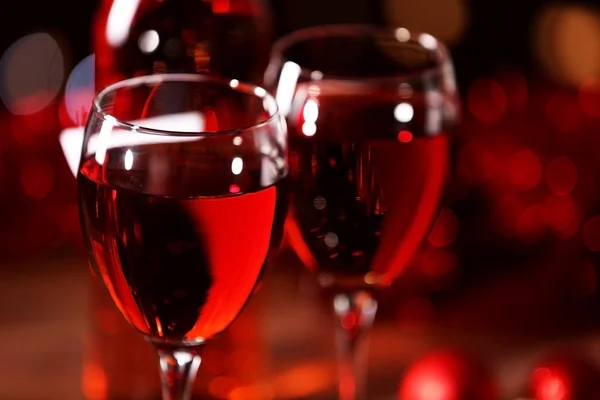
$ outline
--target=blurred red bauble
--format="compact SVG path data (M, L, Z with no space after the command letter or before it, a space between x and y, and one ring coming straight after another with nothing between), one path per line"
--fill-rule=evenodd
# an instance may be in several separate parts
M461 353L453 350L444 350L430 353L416 361L407 371L400 385L398 393L398 400L496 400L496 392L494 383L484 366L480 363Z
M533 371L531 378L531 389L535 400L585 400L600 399L600 370L585 358L573 354L567 355L558 354L547 358L538 368Z

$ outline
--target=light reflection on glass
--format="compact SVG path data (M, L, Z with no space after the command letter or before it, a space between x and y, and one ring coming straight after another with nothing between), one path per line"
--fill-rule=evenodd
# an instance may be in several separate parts
M436 134L443 129L443 122L444 100L441 94L436 91L429 90L425 92L425 101L428 106L425 118L425 132L429 134Z
M337 313L344 313L348 310L350 306L350 302L348 297L343 295L337 295L334 299L334 308Z
M98 148L95 154L95 158L97 162L101 165L103 165L105 158L107 150L110 144L111 134L113 129L116 124L116 119L110 115L106 115L99 134L98 137Z
M304 135L310 137L310 136L314 136L316 133L317 128L315 123L308 122L304 122L302 126L302 131Z
M336 247L339 242L339 238L338 237L335 233L331 232L330 232L326 234L324 240L325 243L328 247L332 248Z
M243 161L241 157L236 157L232 160L231 169L232 173L235 175L240 175L243 169Z
M285 117L289 116L296 86L301 70L300 66L293 62L286 62L282 68L282 69L276 93L276 101L279 107L281 114Z
M321 89L319 86L315 85L310 85L308 88L308 95L314 97L318 97L321 93Z
M319 196L315 198L313 202L314 207L318 210L322 210L326 208L326 200L323 196Z
M311 99L306 102L303 112L303 115L305 122L309 122L314 123L317 121L319 113L318 103L315 100Z
M303 118L302 133L306 136L314 136L317 130L316 122L318 118L319 114L319 107L317 101L314 99L310 99L305 103L302 114Z
M124 44L127 39L133 19L140 3L140 0L115 0L110 10L107 21L106 30L106 38L108 43L113 46L119 47Z
M324 75L323 74L321 71L316 70L311 73L311 79L314 80L322 80Z
M266 93L265 89L258 87L257 86L254 90L255 95L261 97L263 97L267 94Z
M413 118L414 114L414 110L412 105L408 103L401 103L396 106L396 107L394 111L394 115L396 119L400 122L405 123L410 122Z
M395 33L395 35L398 41L402 42L406 42L410 40L410 32L405 28L398 28Z
M134 158L131 149L128 149L125 154L124 161L124 165L126 170L131 170L133 166Z
M143 53L148 54L154 52L158 47L160 43L160 39L158 33L154 30L149 30L142 33L139 38L138 43L140 49Z
M408 83L401 83L399 89L399 93L401 97L407 98L411 97L413 94L413 90L410 84Z
M437 40L436 38L429 34L424 33L419 35L419 43L425 48L430 50L434 50L438 48Z

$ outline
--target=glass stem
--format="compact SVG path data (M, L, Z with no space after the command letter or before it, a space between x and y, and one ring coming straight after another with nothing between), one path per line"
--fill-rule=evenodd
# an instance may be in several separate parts
M333 301L334 311L337 318L336 341L338 353L338 371L339 375L338 390L340 400L367 400L366 384L368 345L368 338L377 310L377 301L367 292L360 291L353 293L340 293L336 294Z
M163 400L190 400L192 389L201 361L199 353L200 347L181 347L154 343L159 358L162 387Z

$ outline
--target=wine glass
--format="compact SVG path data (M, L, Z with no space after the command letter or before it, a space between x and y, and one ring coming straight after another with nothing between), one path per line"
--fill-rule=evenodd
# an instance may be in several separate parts
M366 395L362 356L366 337L377 309L376 293L378 288L388 286L406 269L436 218L449 170L449 132L457 120L458 102L452 63L445 47L430 34L411 32L404 28L388 29L365 25L332 25L309 28L292 33L275 43L265 78L266 87L275 92L280 111L287 119L289 128L291 201L289 215L285 226L289 243L303 263L316 273L323 292L330 295L339 324L338 337L340 382L339 393L342 399L365 399Z
M95 98L86 128L78 177L78 187L81 224L91 263L126 320L150 341L158 352L165 400L188 400L190 395L189 389L200 363L199 349L204 343L227 328L236 318L248 300L270 255L279 246L287 199L284 183L287 173L286 126L278 111L274 98L261 88L231 80L192 74L140 76L104 88Z

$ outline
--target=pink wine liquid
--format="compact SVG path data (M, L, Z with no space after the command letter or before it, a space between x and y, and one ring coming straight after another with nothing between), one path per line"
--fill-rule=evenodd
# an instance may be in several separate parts
M167 158L170 172L160 185L152 181L156 178L145 169L128 171L111 167L122 161L125 149L109 149L104 165L100 165L93 157L83 163L79 176L80 205L83 229L90 255L115 303L126 319L144 334L161 339L200 341L220 333L234 320L245 304L257 282L270 252L278 247L286 199L282 190L283 171L266 185L263 168L276 168L268 158L245 156L244 170L238 175L231 173L230 160L222 160L218 155L189 158L179 145L148 145L137 148L136 160L159 155Z
M292 203L286 229L292 246L307 267L318 271L322 282L325 286L337 285L350 287L388 284L402 272L416 252L436 218L446 179L449 159L449 139L442 130L432 130L427 126L437 126L430 119L438 117L425 102L414 96L398 109L400 102L398 95L387 96L381 93L361 92L358 87L342 93L333 86L321 83L318 89L308 89L307 98L299 109L293 110L289 121L290 129ZM319 111L315 122L315 103Z

